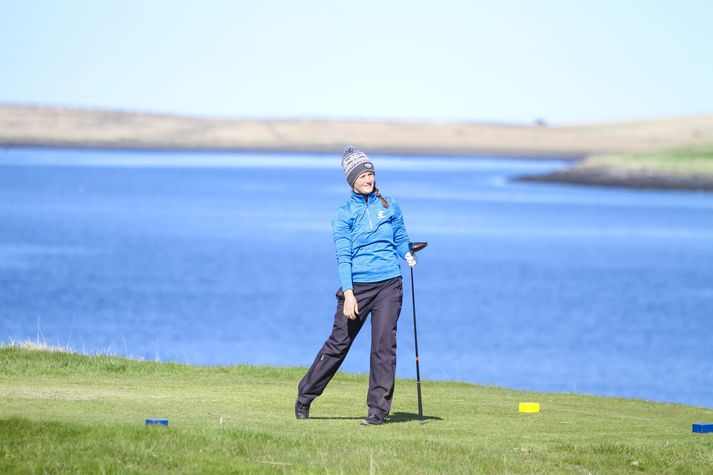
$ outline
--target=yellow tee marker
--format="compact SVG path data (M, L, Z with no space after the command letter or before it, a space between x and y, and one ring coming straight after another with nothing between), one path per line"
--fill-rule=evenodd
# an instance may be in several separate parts
M519 412L524 413L539 413L540 411L540 404L538 403L527 402L525 403L519 403Z

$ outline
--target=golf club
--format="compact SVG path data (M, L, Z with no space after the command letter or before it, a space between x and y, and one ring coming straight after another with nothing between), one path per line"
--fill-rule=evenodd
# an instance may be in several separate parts
M419 357L417 336L416 315L414 275L413 266L410 269L411 278L412 300L414 331L415 352L416 366L418 401L418 413L420 422L424 422L422 406L421 383L420 378ZM429 244L426 242L413 242L409 244L411 254L414 254L424 248Z

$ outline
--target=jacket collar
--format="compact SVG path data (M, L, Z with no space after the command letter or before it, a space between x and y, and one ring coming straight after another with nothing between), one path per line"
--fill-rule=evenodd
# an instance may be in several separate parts
M352 201L362 205L367 204L371 204L377 200L377 195L373 192L368 195L368 200L365 200L363 195L353 192L352 191L351 200Z

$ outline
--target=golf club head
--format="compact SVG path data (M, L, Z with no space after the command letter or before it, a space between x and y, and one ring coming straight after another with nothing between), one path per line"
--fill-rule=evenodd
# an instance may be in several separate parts
M413 254L425 248L428 244L427 242L409 242L410 250Z

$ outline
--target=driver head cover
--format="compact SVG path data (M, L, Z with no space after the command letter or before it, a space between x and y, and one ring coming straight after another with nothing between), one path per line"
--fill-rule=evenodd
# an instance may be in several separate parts
M346 179L350 186L353 187L355 181L359 175L366 171L375 171L373 166L366 154L351 146L347 146L344 150L342 161L342 167L343 167Z

